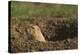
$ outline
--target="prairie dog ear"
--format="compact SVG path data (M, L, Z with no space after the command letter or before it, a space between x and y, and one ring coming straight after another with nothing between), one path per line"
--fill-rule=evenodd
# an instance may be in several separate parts
M35 27L31 26L31 29L35 29Z

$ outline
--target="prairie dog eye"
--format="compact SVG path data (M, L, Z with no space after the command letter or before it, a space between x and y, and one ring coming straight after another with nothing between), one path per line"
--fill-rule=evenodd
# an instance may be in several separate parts
M30 28L34 29L36 28L32 27Z

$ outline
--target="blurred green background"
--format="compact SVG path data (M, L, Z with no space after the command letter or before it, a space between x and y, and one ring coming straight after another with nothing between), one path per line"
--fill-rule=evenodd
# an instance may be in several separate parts
M72 5L58 4L53 4L52 6L52 4L38 3L22 2L17 2L13 1L11 4L11 17L13 17L17 18L15 17L20 18L24 18L22 19L27 18L36 18L38 16L62 16L66 18L77 18L77 9L78 9L77 5Z

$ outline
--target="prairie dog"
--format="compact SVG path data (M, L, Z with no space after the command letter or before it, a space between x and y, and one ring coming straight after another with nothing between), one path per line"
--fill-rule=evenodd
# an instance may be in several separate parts
M41 32L40 28L36 25L30 25L28 29L27 30L28 33L31 34L34 39L35 40L43 42L47 42L46 41L42 33Z

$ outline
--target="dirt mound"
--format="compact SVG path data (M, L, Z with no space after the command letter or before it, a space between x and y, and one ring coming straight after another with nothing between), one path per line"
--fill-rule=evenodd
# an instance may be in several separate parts
M56 18L52 17L50 18L44 17L42 18L43 17L37 18L32 22L31 20L31 22L29 21L24 21L26 22L20 21L19 23L17 20L15 24L12 24L11 29L11 52L26 52L41 51L47 51L58 50L73 49L77 49L78 47L77 29L78 29L77 26L77 20L75 19L76 20L71 19L70 21L64 18ZM27 39L30 38L28 37L32 35L28 34L26 29L31 27L27 26L30 24L37 25L39 26L44 37L44 38L42 36L43 40L45 38L47 42L48 41L47 43L42 42L34 40L33 41L30 37L31 40ZM38 32L37 34L39 35ZM33 27L35 27L34 25Z

